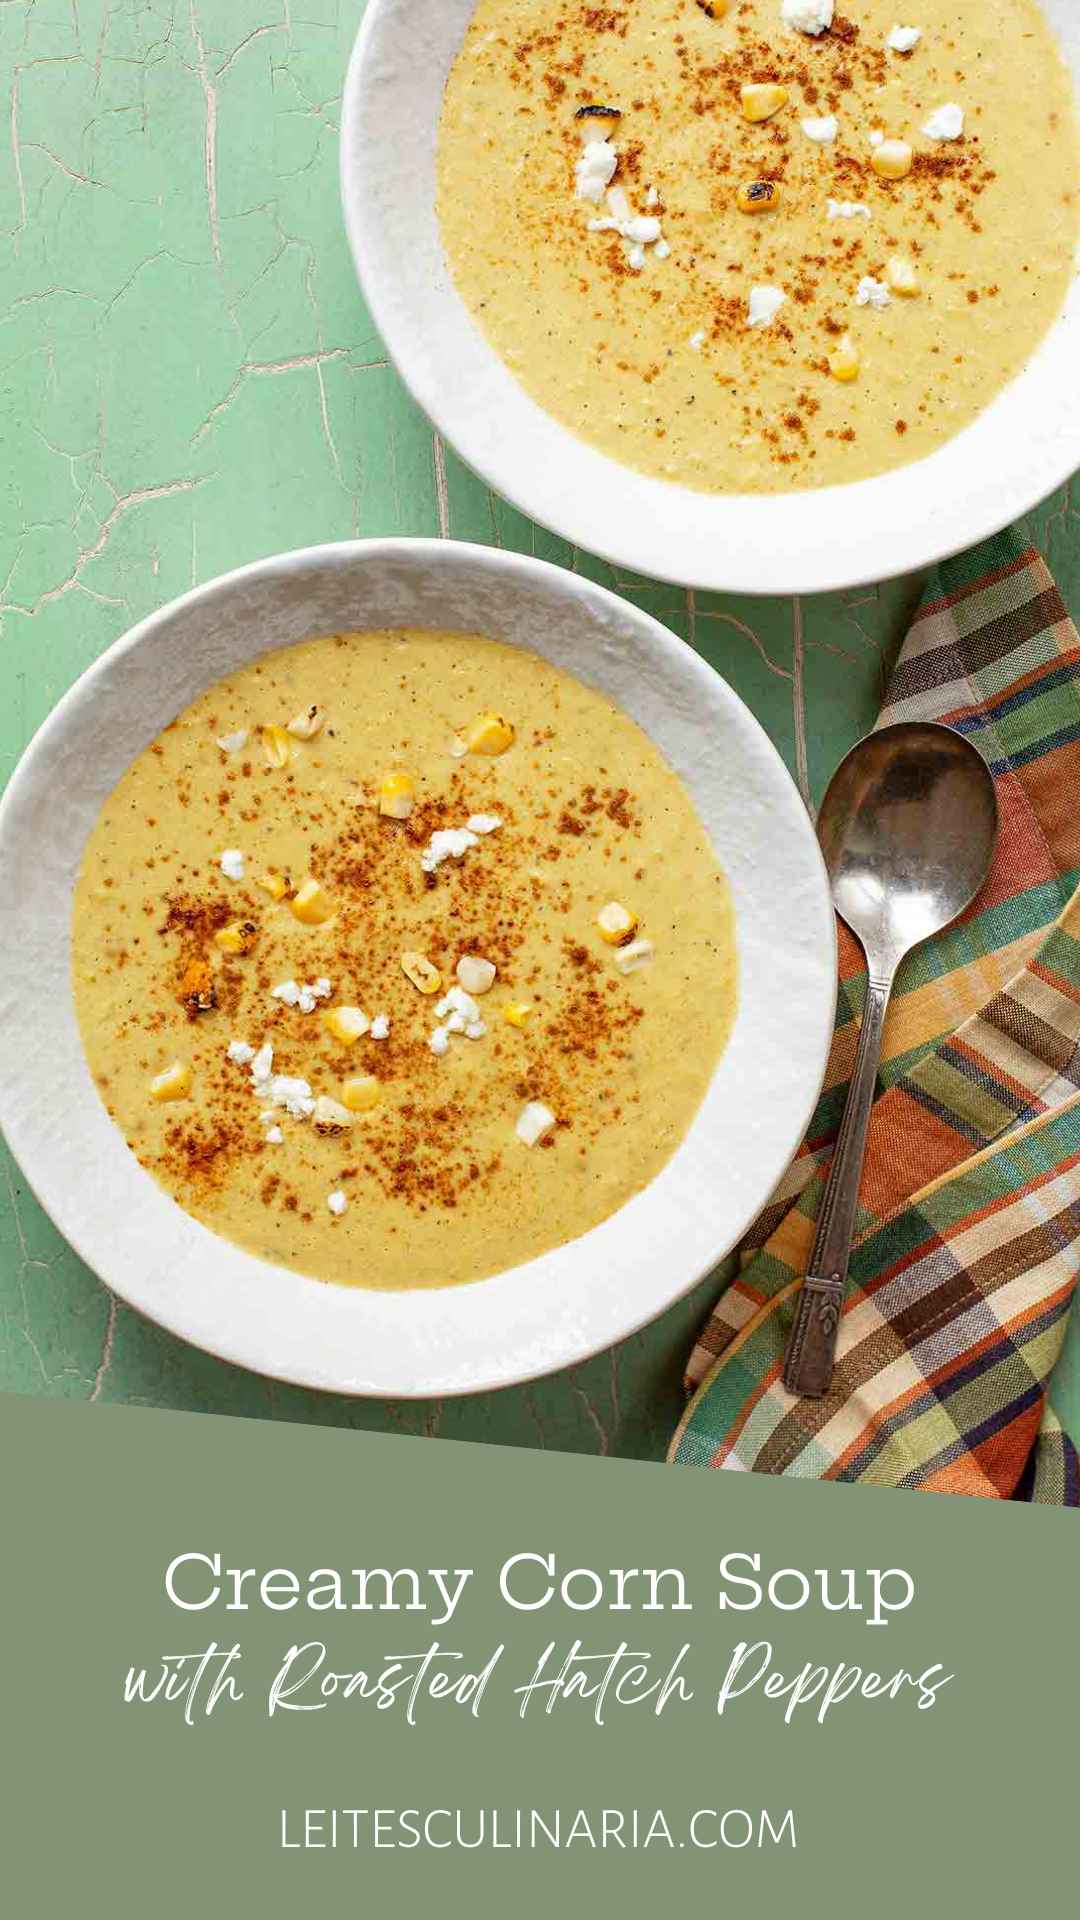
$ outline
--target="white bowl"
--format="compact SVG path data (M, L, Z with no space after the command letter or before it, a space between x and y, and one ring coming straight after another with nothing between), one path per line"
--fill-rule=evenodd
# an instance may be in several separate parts
M780 1178L804 1131L824 1072L835 998L834 922L823 864L809 819L778 754L740 699L699 657L655 621L602 589L542 562L466 545L397 539L326 546L262 561L202 587L156 613L109 649L62 700L29 747L0 806L0 1029L8 1038L0 1062L0 1125L38 1198L79 1254L124 1300L176 1334L228 1360L304 1385L378 1397L456 1394L499 1386L572 1364L630 1334L695 1284L742 1233ZM686 782L734 887L742 997L732 1038L692 1129L673 1159L643 1193L584 1237L507 1274L456 1289L395 1294L342 1289L263 1262L221 1239L183 1212L139 1165L100 1102L80 1046L70 976L70 903L84 844L102 804L133 758L199 693L246 662L313 633L404 625L489 633L533 650L607 693L643 726Z
M531 518L626 569L697 588L743 593L795 594L848 587L915 570L985 537L1024 513L1069 477L1080 460L1080 279L1074 279L1065 311L1026 369L972 425L929 457L871 481L792 495L708 495L635 473L579 440L531 399L483 338L449 279L435 209L436 136L445 82L476 0L369 0L348 72L342 112L341 171L346 226L365 298L401 375L438 429L480 476ZM1041 0L1067 57L1080 79L1080 9L1074 0Z

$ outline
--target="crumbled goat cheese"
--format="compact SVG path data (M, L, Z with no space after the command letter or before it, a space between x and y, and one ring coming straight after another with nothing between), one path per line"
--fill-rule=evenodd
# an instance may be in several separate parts
M273 1117L274 1110L283 1109L296 1118L308 1118L314 1110L315 1101L309 1084L303 1079L273 1074L274 1049L272 1043L268 1042L247 1062L240 1063L250 1065L251 1088L263 1107L260 1117L264 1120Z
M589 230L595 232L615 231L628 243L627 261L634 270L641 270L645 264L647 247L652 246L659 257L664 259L670 252L670 248L664 239L660 220L654 215L635 215L625 194L620 188L613 188L607 193L608 214L588 221Z
M526 1104L519 1114L515 1128L516 1136L527 1146L532 1147L539 1143L557 1124L555 1114L542 1102L534 1101Z
M615 174L618 162L617 150L610 141L589 139L586 143L575 167L576 197L598 205Z
M332 983L323 976L311 983L298 983L294 980L285 981L272 989L271 996L289 1007L296 1008L307 1015L314 1011L318 1001L329 998L332 992Z
M281 1144L284 1138L282 1130L279 1126L274 1125L269 1128L265 1136L265 1140L267 1144Z
M655 185L649 187L646 196L646 206L651 208L656 206L659 202L659 193Z
M783 0L782 19L784 23L808 35L817 36L828 30L832 25L834 13L834 0Z
M802 132L813 142L820 144L826 144L836 141L839 129L839 124L835 114L817 118L811 117L801 121Z
M923 36L920 28L895 25L891 30L887 38L887 47L894 52L904 54L913 50Z
M242 751L247 744L250 736L248 730L242 729L217 739L216 743L224 753L231 755Z
M250 1063L253 1089L258 1093L268 1084L272 1073L274 1051L272 1043L267 1042L253 1057Z
M227 1056L230 1061L240 1065L248 1065L256 1058L255 1049L245 1042L241 1041L232 1041L227 1050Z
M478 844L478 837L472 830L466 828L437 830L432 835L427 846L421 854L421 866L425 872L433 872L448 859L462 859L467 851Z
M892 296L888 287L871 276L866 276L860 282L855 295L855 304L859 306L870 306L877 310L882 310L891 304Z
M749 291L747 327L754 328L769 325L774 319L786 301L787 296L781 289L770 285L753 285Z
M432 834L428 844L421 853L421 865L424 872L435 872L442 863L450 858L460 860L469 850L477 845L480 837L496 830L502 823L498 816L472 815L466 828L438 830Z
M314 1111L316 1102L309 1083L302 1078L283 1075L272 1076L268 1090L259 1093L261 1098L268 1098L271 1108L282 1108L294 1118L309 1118Z
M827 217L830 221L838 219L852 219L858 217L871 218L871 208L864 203L848 201L838 201L830 197L827 202Z
M329 1194L327 1201L328 1209L333 1216L340 1217L346 1212L348 1204L347 1196L340 1190L335 1190Z
M962 136L964 128L964 110L955 103L947 103L934 111L923 125L922 131L925 136L933 140L941 142L957 140Z
M884 144L885 140L885 135L883 131L879 129L874 129L869 135L869 143L871 147L876 149Z
M377 1041L385 1040L389 1037L390 1027L389 1017L385 1014L379 1014L373 1019L370 1030L370 1038Z
M702 329L693 334L690 338L688 344L691 349L695 351L701 351L704 345L706 338L706 331Z
M442 1024L436 1027L429 1037L429 1045L434 1053L441 1055L446 1054L452 1034L461 1034L470 1039L477 1040L486 1036L487 1029L475 999L460 986L452 986L435 1007L436 1016Z
M223 852L220 856L220 868L225 877L235 882L244 879L245 869L244 855L240 850L230 849Z

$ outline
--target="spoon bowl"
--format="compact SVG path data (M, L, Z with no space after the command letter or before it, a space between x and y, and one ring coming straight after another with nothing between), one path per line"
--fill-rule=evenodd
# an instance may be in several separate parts
M818 832L838 912L867 950L873 976L890 975L907 950L951 924L971 903L986 879L997 831L997 805L993 779L982 755L961 735L941 724L900 722L870 735L851 750L832 778L819 813Z

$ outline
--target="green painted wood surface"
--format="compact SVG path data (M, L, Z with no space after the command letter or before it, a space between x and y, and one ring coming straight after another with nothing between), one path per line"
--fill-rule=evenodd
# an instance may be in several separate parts
M132 622L198 581L273 551L348 536L437 533L537 553L615 587L689 639L735 685L770 731L811 803L843 750L874 719L884 676L920 587L917 580L803 602L698 596L625 575L529 525L462 468L403 392L358 293L339 218L336 145L342 75L363 5L340 0L0 0L0 436L0 768L5 779L27 741L74 677ZM114 1303L63 1242L5 1154L0 1202L0 1389L659 1459L680 1409L680 1364L710 1297L709 1285L615 1352L548 1381L469 1402L395 1404L350 1402L267 1383L195 1353ZM1080 614L1080 528L1068 491L1034 515L1031 531ZM1080 1435L1080 1328L1061 1373L1060 1408Z

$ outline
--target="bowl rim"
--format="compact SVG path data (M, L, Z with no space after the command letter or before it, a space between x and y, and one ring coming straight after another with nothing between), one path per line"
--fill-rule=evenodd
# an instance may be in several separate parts
M121 636L83 672L48 714L18 763L0 800L0 874L8 867L25 833L24 804L98 685L135 650L163 636L192 610L243 590L248 583L290 576L303 569L349 568L396 557L451 569L473 563L514 580L554 583L590 617L590 608L607 609L636 629L732 712L769 767L778 801L796 826L809 894L823 912L827 950L815 959L815 981L805 1013L801 1101L784 1119L782 1148L774 1147L753 1204L676 1283L661 1283L647 1308L584 1332L568 1326L558 1357L489 1371L482 1355L464 1382L456 1374L385 1378L358 1386L348 1374L319 1372L285 1350L273 1365L253 1351L254 1332L242 1314L225 1317L218 1337L192 1329L182 1288L173 1293L139 1279L133 1287L130 1256L115 1252L107 1227L95 1217L88 1235L86 1208L77 1203L58 1168L70 1169L72 1140L42 1146L42 1130L12 1098L24 1072L0 1061L0 1123L15 1158L40 1204L82 1261L127 1305L166 1331L222 1360L290 1384L356 1398L429 1399L495 1391L575 1365L630 1337L690 1292L742 1237L799 1146L818 1098L831 1044L836 991L835 926L825 869L814 829L779 753L743 700L703 657L654 618L605 588L542 559L461 542L400 537L329 543L266 557L203 583L157 609ZM600 1226L533 1262L467 1286L395 1295L333 1286L257 1259L193 1220L133 1159L93 1085L82 1056L86 1085L103 1128L141 1183L140 1203L148 1224L178 1215L186 1241L195 1240L223 1266L239 1263L261 1275L282 1276L307 1299L335 1297L351 1302L354 1314L371 1300L408 1300L422 1314L433 1298L450 1299L507 1281L523 1286L528 1268L583 1246L636 1204L633 1198ZM20 1004L18 921L14 916L0 933L0 1005L8 1014ZM679 1149L644 1192L648 1193L678 1159ZM66 994L71 1003L69 955L65 952ZM118 1278L109 1267L113 1258L126 1262ZM64 900L65 926L70 924L70 888ZM101 801L95 798L89 818L95 818ZM257 657L247 650L236 661Z
M1080 324L1080 255L1064 309L1027 364L965 429L919 460L861 481L789 494L708 494L635 472L574 435L533 401L483 338L448 275L432 197L427 211L437 240L421 285L414 282L408 299L398 293L405 252L390 242L385 202L391 170L385 146L378 169L364 164L366 107L388 75L379 51L389 26L404 28L412 12L390 0L367 0L348 64L341 106L339 173L344 222L360 289L398 376L443 439L481 480L524 515L621 570L695 590L754 597L847 591L929 568L1020 519L1069 479L1080 463L1080 386L1072 376ZM427 342L452 336L459 350L454 380ZM1072 61L1080 85L1080 28L1065 16L1065 30L1077 36ZM398 119L395 138L403 140L412 121ZM1049 0L1057 16L1063 0Z

